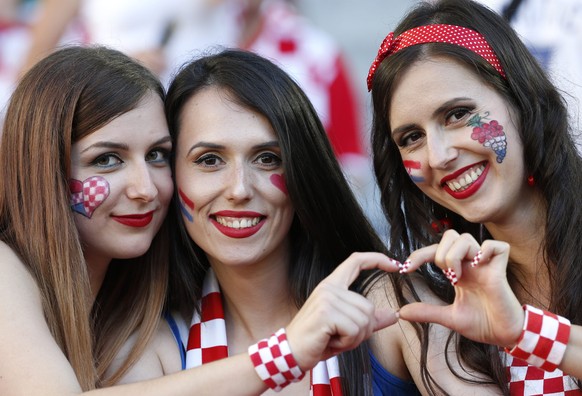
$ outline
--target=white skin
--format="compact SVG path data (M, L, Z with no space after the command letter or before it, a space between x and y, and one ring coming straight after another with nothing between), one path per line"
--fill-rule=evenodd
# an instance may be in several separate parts
M249 313L264 317L265 312L256 309L265 307L255 294L246 300L250 308L227 304L229 323L240 324L235 334L229 333L234 343L230 350L234 356L193 369L180 371L180 357L174 340L165 323L160 323L160 331L137 363L124 378L124 382L135 382L86 393L108 395L191 395L193 389L202 394L225 395L256 395L268 390L267 386L258 376L246 351L247 347L281 327L286 326L290 346L300 367L307 371L319 361L355 347L377 330L393 324L397 320L393 310L375 308L371 301L347 289L362 270L376 268L391 271L399 270L393 261L380 253L354 253L317 287L300 311L296 313L282 296L286 291L276 290L267 298L285 309L266 319L269 326L245 327L241 325ZM71 367L52 337L45 322L38 290L33 280L19 260L6 245L1 244L0 270L4 274L0 281L0 303L0 317L12 319L0 321L0 393L4 395L73 395L82 393ZM264 284L263 276L273 280L273 271L253 275L253 265L244 262L244 256L259 249L243 249L239 259L220 258L226 263L223 267L243 273L248 277L254 276L259 285ZM141 133L164 120L161 103L156 101L156 107L137 108L145 118L136 129ZM270 203L279 207L268 214L281 210L281 224L283 228L292 211L285 195L273 189ZM151 144L142 145L135 136L125 142L131 146L138 143L142 156L138 169L143 169L151 155ZM96 247L106 239L107 235L101 235L93 240ZM276 243L270 243L271 257L277 257ZM111 180L111 200L119 186ZM97 257L95 268L100 269L103 258L101 253ZM308 382L301 382L295 389L307 390ZM126 209L127 200L124 196L120 201L120 208ZM93 215L97 221L99 210L106 210L107 201ZM124 179L130 185L137 176ZM164 128L164 135L155 135L156 142L168 132ZM143 205L141 197L133 210ZM283 235L278 244L285 244ZM227 291L225 298L234 298ZM75 174L80 180L86 175ZM85 220L82 215L78 214L80 222ZM50 361L50 365L37 363ZM260 297L265 295L260 287ZM132 345L129 341L125 351ZM121 248L112 240L112 245Z
M452 305L409 304L400 310L400 317L407 320L438 323L457 331L470 339L506 347L514 346L523 328L524 313L520 305L527 303L543 308L548 301L548 281L539 249L542 241L545 213L538 190L528 185L523 158L523 149L519 138L512 108L498 93L484 83L468 68L448 58L433 57L414 64L400 78L394 92L390 108L390 121L392 137L399 146L402 160L419 161L422 168L414 174L423 178L417 185L430 198L473 222L483 223L495 240L484 242L481 246L468 234L460 235L452 230L446 232L439 244L417 250L410 257L409 272L426 262L434 262L442 269L453 268L459 281L455 284L456 298ZM473 127L466 123L475 114L485 115L487 111L489 120L496 120L503 126L507 141L507 154L501 163L497 162L495 152L470 137ZM477 178L480 187L467 197L460 198L448 193L441 180L460 170L477 164L484 164L490 168ZM582 376L581 353L582 347L582 330L580 326L573 326L568 347L560 368L566 373L578 378ZM506 268L509 260L520 268L528 293L511 290L506 278ZM474 268L469 265L480 249L483 253L480 264Z

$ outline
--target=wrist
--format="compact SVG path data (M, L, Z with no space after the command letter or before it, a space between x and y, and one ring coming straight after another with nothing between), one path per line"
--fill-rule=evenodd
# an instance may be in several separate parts
M291 383L300 381L305 375L295 360L286 337L286 333L284 328L282 328L268 338L261 340L248 348L249 355L257 373L262 380L273 390L279 391Z
M565 352L569 337L571 325L569 320L553 313L532 307L528 305L524 305L525 317L523 329L516 345L511 349L505 348L506 353L523 360L534 366L538 367L546 371L554 371L560 364Z

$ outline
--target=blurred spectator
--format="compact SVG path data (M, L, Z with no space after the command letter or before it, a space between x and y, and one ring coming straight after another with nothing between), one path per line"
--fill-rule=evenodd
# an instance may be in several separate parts
M228 44L234 42L235 26L222 23L227 17L224 12L230 12L230 8L224 6L224 0L39 0L37 16L33 25L30 51L27 58L26 67L30 66L54 49L57 45L73 41L87 43L97 43L118 49L137 59L159 75L163 82L167 83L176 66L188 60L193 50L204 48L212 44ZM63 34L76 22L80 28L76 37L63 38Z

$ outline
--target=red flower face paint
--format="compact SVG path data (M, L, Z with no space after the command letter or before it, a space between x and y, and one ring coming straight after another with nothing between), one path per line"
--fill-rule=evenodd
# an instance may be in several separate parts
M193 222L193 217L191 213L190 212L194 210L194 202L187 197L184 192L180 189L178 189L179 198L179 203L180 209L183 215L189 222Z
M420 174L419 176L421 169L421 163L417 161L405 160L404 159L403 164L404 166L411 179L414 183L418 183L426 181L425 180Z
M486 112L483 116L476 114L468 120L467 126L473 126L473 131L471 135L471 139L478 141L485 147L491 148L497 155L497 162L502 163L506 153L507 146L506 137L502 126L495 119L487 123L482 121L489 116L489 112Z
M100 176L93 176L82 181L74 179L69 179L70 199L70 203L72 210L90 219L93 213L105 200L109 196L110 190L109 182Z
M283 175L279 174L274 174L270 176L270 180L274 186L275 186L279 189L286 195L288 195L287 187L286 186L286 182Z

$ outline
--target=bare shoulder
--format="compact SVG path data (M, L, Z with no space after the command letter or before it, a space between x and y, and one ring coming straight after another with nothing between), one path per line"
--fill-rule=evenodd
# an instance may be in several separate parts
M25 394L29 395L46 394L65 394L65 390L69 392L80 390L73 370L54 339L46 322L40 291L35 281L17 254L6 243L0 242L0 357L0 394ZM38 361L51 363L39 366Z
M2 302L11 301L11 305L19 303L12 298L24 299L24 302L29 302L36 301L40 310L40 303L41 303L39 291L35 281L22 261L10 246L0 240L0 272L3 276L0 276L0 306L4 306Z
M129 383L138 382L181 371L181 365L180 348L166 320L162 319L158 325L157 331L139 359L122 378L118 383ZM124 345L109 369L107 374L111 374L121 366L129 354L137 339L138 335L134 333Z
M387 371L391 374L405 381L411 381L413 378L406 364L405 353L409 349L407 345L408 341L406 335L407 330L403 328L403 323L406 327L406 322L400 321L393 325L378 331L369 339L370 347L375 358L383 367ZM377 280L367 292L367 296L375 305L377 309L388 309L397 310L399 307L396 297L395 290L389 276L382 276Z

